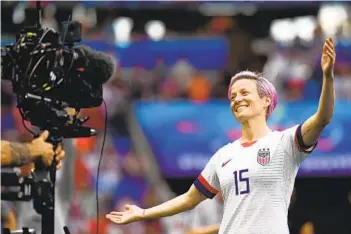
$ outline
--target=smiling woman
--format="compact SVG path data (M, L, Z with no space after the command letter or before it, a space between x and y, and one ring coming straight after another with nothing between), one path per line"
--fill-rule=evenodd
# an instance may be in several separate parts
M213 198L218 192L222 194L225 206L219 232L221 234L234 232L244 234L252 233L263 234L269 233L274 234L288 234L288 210L295 179L299 168L303 160L312 152L323 129L331 121L334 109L334 95L333 74L335 59L334 39L328 38L324 44L321 62L323 73L323 87L318 108L314 115L299 125L280 131L273 131L268 127L267 120L271 115L277 104L277 92L271 83L260 75L249 71L240 72L232 78L228 92L232 112L241 125L241 131L242 135L239 139L229 143L221 148L214 154L193 184L187 192L171 200L157 206L147 209L143 209L134 205L126 205L124 211L113 211L105 217L118 224L126 224L132 222L169 216L192 209L207 198Z

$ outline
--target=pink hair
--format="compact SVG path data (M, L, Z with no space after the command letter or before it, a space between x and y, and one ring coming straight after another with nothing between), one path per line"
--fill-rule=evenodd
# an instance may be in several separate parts
M248 79L255 80L257 84L258 93L261 98L265 96L266 96L270 97L271 101L271 103L267 110L266 116L267 120L271 115L275 108L278 102L278 97L277 92L273 84L268 80L261 75L254 72L248 71L243 71L234 75L231 79L228 90L228 98L231 99L231 89L233 84L237 81L243 79Z

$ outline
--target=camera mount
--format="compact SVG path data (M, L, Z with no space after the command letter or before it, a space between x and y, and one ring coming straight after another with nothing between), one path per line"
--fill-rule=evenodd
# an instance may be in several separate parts
M33 126L37 126L41 131L48 130L50 134L48 141L56 148L61 145L64 138L90 137L97 135L97 130L82 125L90 118L86 117L81 119L77 116L82 108L92 108L100 106L103 102L103 84L113 76L115 67L113 59L109 56L83 45L77 46L73 43L81 41L81 24L70 20L63 22L61 35L53 29L47 28L41 28L41 10L40 1L36 1L37 14L35 26L25 27L16 37L16 42L5 46L2 50L1 61L1 79L12 80L12 88L17 100L17 105L23 120L29 121ZM3 194L2 199L25 201L33 200L33 205L36 212L42 216L42 229L41 234L54 234L54 226L56 167L57 162L55 160L48 168L38 159L35 163L35 169L30 177L21 177L18 173L9 177L9 181L15 181L14 186L19 187L20 192ZM26 228L12 233L32 233L31 229ZM64 227L65 232L69 233L68 229ZM71 109L76 110L71 113Z
M17 191L2 191L1 194L2 200L15 201L28 201L33 200L33 206L36 212L42 216L41 225L41 234L54 234L54 225L55 203L55 193L56 171L56 167L57 163L55 159L54 160L50 167L45 167L42 161L39 159L35 161L35 169L30 176L21 176L21 171L17 168L13 168L8 170L4 169L1 173L2 181L3 181L2 185L6 187L16 187L20 189ZM3 229L3 234L36 234L35 230L24 226L23 229L11 232L7 229ZM61 144L63 138L52 135L49 136L48 142L52 143L55 149ZM63 227L66 234L70 233L67 227Z
M95 130L82 126L89 118L79 119L75 116L69 116L64 108L70 106L65 102L56 100L51 97L46 97L28 92L36 85L25 85L23 80L27 79L28 75L16 62L26 61L27 55L32 56L36 54L40 45L42 38L46 35L53 35L50 40L54 43L47 43L48 51L61 49L65 45L72 47L74 42L80 41L80 24L76 22L66 21L63 25L65 36L61 45L57 43L58 34L50 29L43 31L41 28L41 6L40 1L36 1L36 6L37 14L35 27L26 27L16 39L20 38L26 41L25 45L22 48L18 42L13 46L6 46L7 56L2 57L2 67L8 68L7 71L12 72L13 90L17 95L18 103L18 107L23 118L31 121L33 125L39 126L40 130L49 130L50 135L47 141L53 145L55 150L61 144L64 137L67 138L90 136L98 134ZM16 201L33 201L33 206L36 212L42 217L41 224L41 234L54 234L55 196L56 169L57 163L55 157L53 162L49 167L44 165L41 159L36 160L34 172L29 176L22 176L18 168L12 168L12 170L3 169L1 173L2 179L2 186L9 187L17 187L18 191L1 191L1 200ZM3 228L3 233L8 234L35 234L36 230L24 226L21 230L11 231L8 229ZM33 107L44 110L39 114L43 115L50 114L43 119L36 120L36 111L27 111ZM63 227L65 234L70 233L67 227ZM44 36L39 40L41 33ZM24 112L21 108L27 108ZM22 90L26 91L19 94ZM53 116L54 121L50 120ZM32 106L26 106L31 103ZM21 54L21 50L25 52Z

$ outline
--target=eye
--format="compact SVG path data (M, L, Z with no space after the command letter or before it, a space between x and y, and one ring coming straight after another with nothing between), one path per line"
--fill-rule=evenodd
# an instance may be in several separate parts
M242 93L243 96L247 96L249 93L250 92L244 91Z

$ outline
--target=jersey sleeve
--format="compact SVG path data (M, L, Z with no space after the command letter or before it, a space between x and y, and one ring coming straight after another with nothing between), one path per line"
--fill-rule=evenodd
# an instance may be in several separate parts
M313 145L309 146L305 145L302 138L301 128L302 124L301 125L297 125L293 127L289 128L284 131L284 135L285 135L287 139L286 143L287 141L286 149L288 152L299 165L310 153L312 153L315 148L316 147L318 142Z
M194 182L195 187L204 195L208 198L212 198L218 193L219 189L219 181L216 170L216 162L218 162L219 152L219 150L209 161L204 169Z

